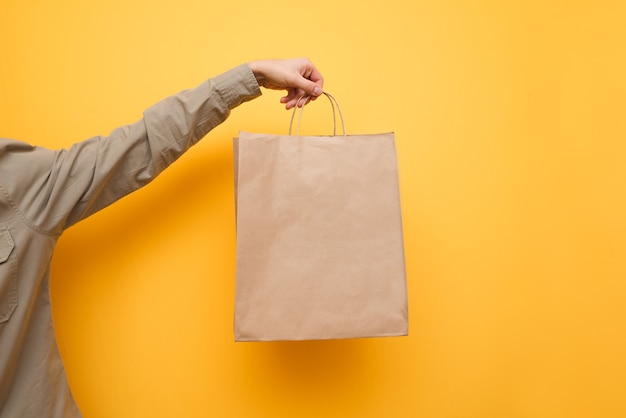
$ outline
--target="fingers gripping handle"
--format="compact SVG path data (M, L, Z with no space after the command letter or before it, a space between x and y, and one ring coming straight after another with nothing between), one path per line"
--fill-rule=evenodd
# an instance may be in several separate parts
M326 92L322 92L329 100L332 108L333 116L333 136L336 136L336 129L337 125L336 120L336 108L339 114L342 126L343 136L346 136L346 130L343 115L340 107L335 97L330 94ZM304 103L309 100L310 96L304 95L297 100L296 105L293 110L289 127L289 136L292 132L293 122L295 117L296 111L301 101L304 99ZM300 113L296 133L297 137L300 133L300 129L303 112L305 106L303 105L300 109Z

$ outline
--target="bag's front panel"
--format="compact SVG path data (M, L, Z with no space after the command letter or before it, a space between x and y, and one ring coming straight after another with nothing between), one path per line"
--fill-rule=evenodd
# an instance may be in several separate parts
M239 138L237 232L237 290L235 320L237 340L278 340L344 338L393 335L405 335L407 331L407 316L404 259L395 152L393 134L339 137L303 137L271 136L243 133Z

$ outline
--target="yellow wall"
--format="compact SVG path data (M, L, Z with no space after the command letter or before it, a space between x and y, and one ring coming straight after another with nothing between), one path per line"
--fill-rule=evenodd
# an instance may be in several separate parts
M326 88L341 101L350 133L395 131L397 136L410 302L410 337L320 342L234 344L232 329L235 247L231 139L239 130L285 132L289 117L273 91L243 107L151 185L75 227L62 238L53 265L53 299L57 333L73 390L86 418L163 417L492 417L497 418L626 417L626 306L626 24L626 2L619 0L576 1L514 0L262 1L110 0L3 0L0 9L0 135L57 148L133 121L153 102L252 58L309 56L326 75ZM327 104L310 106L309 130L324 119Z

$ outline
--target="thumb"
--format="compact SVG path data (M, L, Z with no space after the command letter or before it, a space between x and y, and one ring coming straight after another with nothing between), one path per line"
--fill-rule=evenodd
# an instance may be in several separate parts
M316 97L322 94L322 88L321 83L317 83L302 77L299 80L297 87L303 91L309 96Z

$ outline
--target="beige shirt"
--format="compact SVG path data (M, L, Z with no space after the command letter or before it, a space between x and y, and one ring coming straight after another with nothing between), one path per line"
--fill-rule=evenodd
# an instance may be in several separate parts
M229 115L230 110L242 103L260 95L260 89L248 65L243 65L205 82L199 86L168 98L149 108L138 123L116 129L107 137L95 137L76 144L67 150L50 150L7 139L0 139L0 418L73 418L81 416L70 391L54 335L49 294L49 279L50 263L57 240L65 229L151 181L164 169Z

